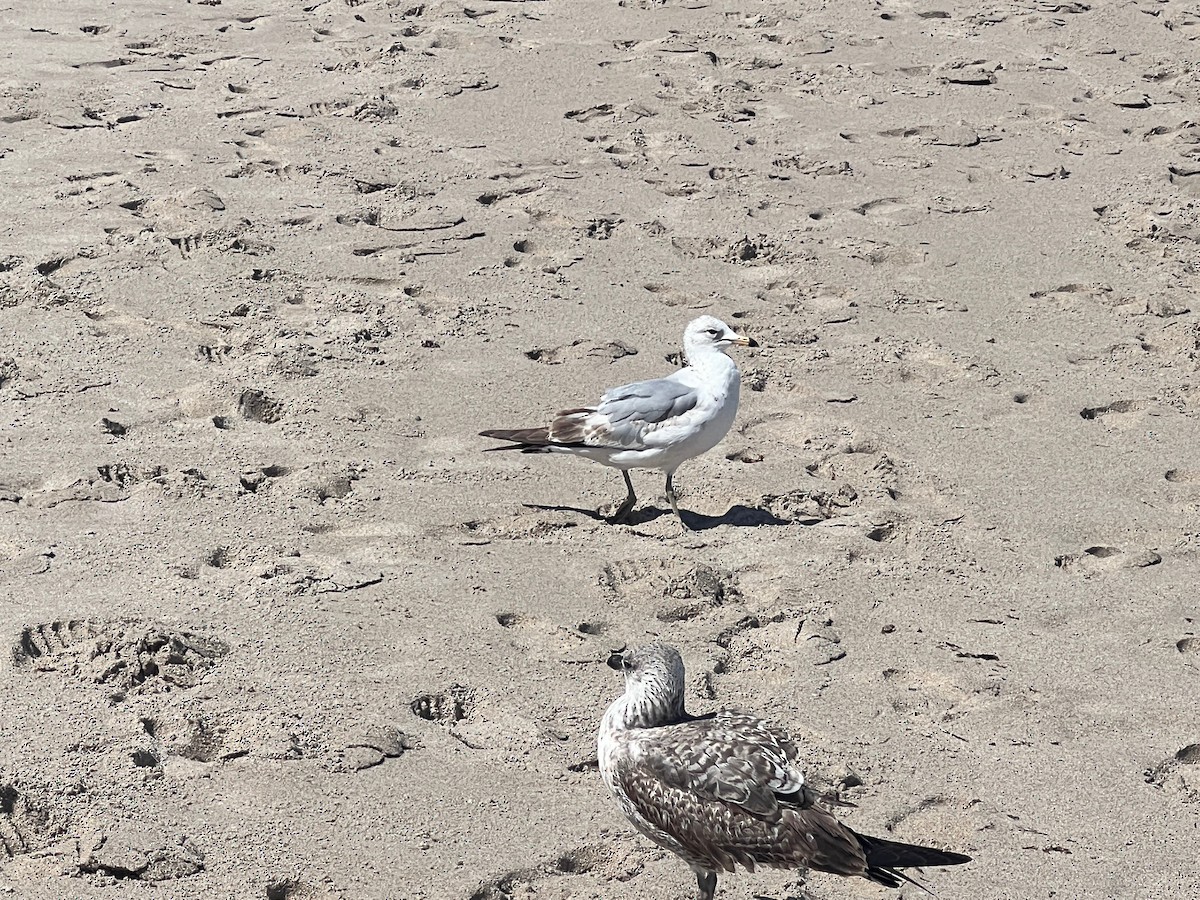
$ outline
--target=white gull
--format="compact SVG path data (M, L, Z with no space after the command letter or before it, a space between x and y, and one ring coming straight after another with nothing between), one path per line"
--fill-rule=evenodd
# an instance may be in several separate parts
M735 419L740 397L740 372L726 352L731 345L758 346L757 341L739 334L715 317L704 315L689 323L684 334L684 352L688 365L666 377L628 384L605 391L597 405L560 410L547 427L486 430L481 436L513 442L510 446L490 448L494 450L516 449L528 453L565 453L585 458L621 470L628 493L612 517L615 522L625 522L637 501L628 470L636 468L657 469L666 474L666 496L686 529L674 492L673 475L681 464L712 449L725 436Z

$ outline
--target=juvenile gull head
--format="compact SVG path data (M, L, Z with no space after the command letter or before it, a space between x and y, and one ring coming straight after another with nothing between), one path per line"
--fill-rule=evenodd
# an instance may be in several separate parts
M695 871L701 900L714 900L718 872L759 865L785 869L804 868L846 876L859 876L881 885L895 888L913 880L900 870L911 867L953 865L970 861L962 854L861 835L839 822L805 783L797 746L785 730L752 715L727 710L700 717L689 716L684 709L685 672L680 653L668 645L658 643L613 652L607 664L625 674L625 692L607 708L597 737L601 775L626 816L639 832L682 858Z
M624 673L626 687L620 708L623 727L652 727L678 721L684 716L684 684L685 672L682 659L676 649L661 643L654 643L631 650L625 649L614 651L608 660L609 667Z

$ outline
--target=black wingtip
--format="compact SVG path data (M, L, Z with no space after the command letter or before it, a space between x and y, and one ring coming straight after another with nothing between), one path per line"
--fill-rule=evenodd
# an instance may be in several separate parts
M532 445L524 441L511 430L485 430L478 433L480 437L511 442L504 445L485 448L484 452L516 450L524 452L537 452L545 445Z
M904 873L900 869L957 865L971 862L972 858L965 854L918 845L914 845L855 833L864 852L868 866L866 877L873 882L889 887L900 887L903 882L911 883L927 893L931 893L927 888Z

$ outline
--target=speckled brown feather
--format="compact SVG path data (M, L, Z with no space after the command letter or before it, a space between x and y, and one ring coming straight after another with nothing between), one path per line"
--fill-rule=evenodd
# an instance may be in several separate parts
M679 845L675 850L686 862L701 869L732 871L738 863L752 870L756 864L780 868L808 867L841 875L868 875L868 862L857 836L816 803L814 795L794 780L799 767L796 748L786 732L751 716L725 711L711 718L655 728L631 729L622 736L626 751L617 768L617 780L641 817Z
M727 710L702 717L689 716L684 706L685 670L680 652L667 644L657 643L612 652L607 665L626 674L625 692L606 709L598 734L598 758L603 778L630 822L647 837L681 857L696 873L701 900L714 900L718 870L731 872L737 867L809 868L842 876L861 876L882 886L897 887L913 880L900 870L908 867L956 865L971 861L963 854L861 835L839 822L821 803L822 798L805 783L796 745L784 729L751 715Z

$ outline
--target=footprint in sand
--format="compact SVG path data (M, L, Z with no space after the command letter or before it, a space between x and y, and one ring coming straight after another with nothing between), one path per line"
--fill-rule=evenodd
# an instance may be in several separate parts
M1058 555L1054 561L1056 567L1066 572L1087 575L1126 569L1137 569L1150 567L1162 563L1162 556L1157 552L1150 549L1127 551L1117 547L1099 545L1086 548L1081 553Z
M870 201L852 209L852 211L869 219L889 226L900 227L915 225L928 217L930 207L897 198L884 198Z
M1151 143L1173 143L1178 142L1188 145L1194 145L1200 142L1200 125L1187 119L1176 125L1160 125L1152 127L1143 134L1143 141Z
M1100 419L1113 414L1124 414L1139 411L1149 407L1149 401L1141 400L1119 400L1105 405L1094 407L1086 407L1080 410L1080 417L1089 421Z
M664 305L669 307L682 306L695 306L699 299L697 295L677 289L667 284L653 282L642 285L643 289Z
M0 861L9 859L38 850L63 833L61 825L49 807L30 795L21 784L0 779Z
M265 493L273 480L289 475L290 469L285 466L271 464L263 467L246 470L239 477L239 482L244 490L248 493Z
M247 389L240 394L237 404L238 411L242 418L248 421L270 424L277 422L283 417L285 408L283 401L267 395L264 391L256 389Z
M985 139L977 130L969 126L961 125L924 125L885 130L877 133L881 137L906 140L923 145L967 148L976 146ZM873 135L842 133L838 136L851 143L871 142ZM998 137L987 136L986 140L998 140Z
M553 508L535 508L488 520L473 519L452 527L458 543L467 546L483 546L495 540L534 540L542 542L552 540L570 529L580 527L577 511Z
M590 358L613 361L638 354L637 349L622 341L616 340L603 343L578 339L567 345L550 348L534 348L523 353L530 360L548 365L557 365L566 362Z
M742 649L731 649L731 658L725 661L725 669L732 670L737 668L737 657L751 657L757 666L770 661L786 672L793 661L814 666L825 666L843 659L847 656L847 650L832 618L825 614L801 614L794 612L784 612L763 623L754 617L743 620L717 637L717 646L730 647L734 634L741 635Z
M850 162L845 160L834 160L802 154L790 154L773 158L771 164L773 171L769 178L775 180L786 181L791 179L793 173L809 176L850 176L855 173ZM817 216L809 212L809 218L815 222L824 217L824 211L818 211Z
M445 725L452 725L469 718L475 709L475 691L469 687L456 683L441 691L419 694L411 701L410 708L413 714L424 720Z
M394 726L377 724L359 728L341 739L341 747L326 764L328 769L338 772L357 772L376 767L388 760L397 759L407 752L419 748L418 743Z
M584 876L597 871L602 882L618 881L626 882L641 870L642 865L628 847L619 847L608 844L596 844L575 848L533 866L510 871L483 881L469 896L467 900L509 900L513 897L545 893L549 895L574 896L577 892L566 886L556 890L548 884L544 890L538 887L539 882L556 880L565 877ZM595 893L590 890L579 890L580 895Z
M80 872L103 874L112 878L157 882L172 880L192 875L205 869L205 855L189 837L173 830L126 820L86 834L78 843Z
M933 73L938 80L944 84L980 87L994 85L998 79L996 73L1004 68L1003 63L985 60L975 60L969 61L959 60L941 65L935 68Z
M672 559L630 559L611 562L605 565L598 579L601 586L616 599L657 597L655 616L662 622L687 621L728 603L740 603L741 597L735 573L729 570Z
M328 884L320 885L289 876L271 879L265 886L265 900L344 900L346 895Z
M1165 480L1173 484L1190 485L1195 485L1200 484L1200 469L1186 468L1173 468L1166 471L1163 476Z
M130 694L153 694L194 687L231 650L224 642L210 637L151 623L129 622L91 622L79 620L64 620L23 628L14 645L11 658L18 669L35 672L65 671L87 682L109 686L114 698L123 699Z
M1181 748L1173 754L1144 772L1146 782L1161 788L1170 789L1181 794L1190 801L1200 800L1200 743L1192 743Z
M1194 196L1200 196L1200 164L1194 163L1179 163L1168 165L1168 179L1171 184Z
M539 631L544 631L555 626L542 620L536 616L510 611L502 611L494 614L495 619L500 628L511 629L533 628ZM581 635L593 637L601 636L612 630L612 626L606 622L598 620L587 620L570 627L558 626L558 630Z

